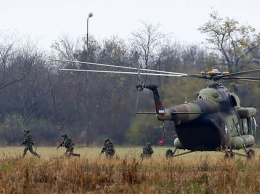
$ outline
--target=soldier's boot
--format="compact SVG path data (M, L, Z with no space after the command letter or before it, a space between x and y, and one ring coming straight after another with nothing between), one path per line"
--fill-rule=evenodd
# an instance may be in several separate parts
M40 158L40 155L35 152L32 153L32 154L37 157Z
M40 155L36 153L35 152L35 156L39 158L40 158Z
M22 157L24 158L28 150L25 148L23 151L23 156Z
M73 156L80 157L80 154L72 153L70 154Z

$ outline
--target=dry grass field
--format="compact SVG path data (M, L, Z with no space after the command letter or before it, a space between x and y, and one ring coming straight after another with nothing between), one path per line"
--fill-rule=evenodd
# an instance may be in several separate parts
M116 148L116 156L112 159L106 159L105 156L99 156L101 148L76 148L74 151L81 154L81 158L65 158L61 156L65 149L60 147L57 151L55 147L38 147L37 152L41 155L40 159L33 157L29 152L25 158L20 158L24 147L5 147L0 149L0 193L123 193L218 193L260 193L260 169L259 150L257 150L255 159L247 160L246 158L237 156L233 159L224 160L223 153L213 152L199 152L179 157L166 160L165 155L166 147L154 147L155 153L151 159L147 159L141 160L139 156L142 150L142 147L136 147Z

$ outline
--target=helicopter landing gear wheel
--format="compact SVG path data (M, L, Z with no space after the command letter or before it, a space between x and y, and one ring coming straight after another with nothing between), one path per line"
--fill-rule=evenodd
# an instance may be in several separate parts
M232 152L226 152L224 156L224 159L229 159L232 158L230 159L235 158L235 154Z
M229 159L230 157L230 156L229 152L226 152L224 156L224 159Z
M177 148L175 148L173 152L171 149L167 149L166 152L166 159L174 157L177 150Z
M255 151L253 149L249 149L247 153L245 154L247 154L247 158L250 159L254 158L255 156Z

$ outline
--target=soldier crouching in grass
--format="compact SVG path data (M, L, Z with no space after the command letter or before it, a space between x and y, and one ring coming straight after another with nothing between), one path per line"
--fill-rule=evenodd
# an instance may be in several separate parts
M28 150L35 156L39 158L40 158L40 155L38 154L34 151L33 150L32 146L35 144L33 140L29 129L24 130L25 134L24 135L24 141L20 144L25 146L23 153L23 156L24 158Z
M142 159L144 157L148 158L152 158L151 157L154 152L152 148L151 143L147 143L146 146L143 147L143 153L141 155Z
M63 134L61 137L65 138L64 139L57 148L58 149L60 147L64 147L66 148L66 152L62 155L70 157L71 156L75 156L80 157L80 154L78 154L74 153L74 149L75 143L71 140L73 139L69 138L67 134Z
M114 156L115 152L115 150L112 142L110 142L110 141L107 137L104 142L104 146L101 151L100 155L104 153L105 153L106 157L111 158Z

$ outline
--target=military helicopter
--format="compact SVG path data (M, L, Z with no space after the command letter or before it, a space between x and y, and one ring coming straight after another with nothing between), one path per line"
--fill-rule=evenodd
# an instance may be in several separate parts
M201 90L198 94L197 100L191 102L173 106L169 108L165 108L160 97L157 84L144 84L140 82L135 86L139 92L147 89L151 91L153 95L155 106L155 113L159 121L173 121L175 125L175 129L177 137L174 141L174 152L170 148L166 152L166 157L175 157L197 151L220 151L225 153L224 158L232 158L236 155L241 155L251 159L255 155L255 151L251 147L255 144L255 140L257 125L255 118L257 110L253 107L241 107L239 97L235 94L229 92L219 81L224 80L260 81L260 77L243 77L246 75L260 72L260 69L245 71L235 73L223 72L219 72L216 68L208 72L202 72L199 74L191 74L144 69L103 64L64 60L55 60L55 61L79 63L108 67L122 68L138 71L115 71L95 70L73 69L59 69L62 71L81 71L97 73L111 73L140 75L185 77L210 80L208 87ZM189 150L180 154L176 154L177 149ZM245 154L243 154L233 151L244 149Z

